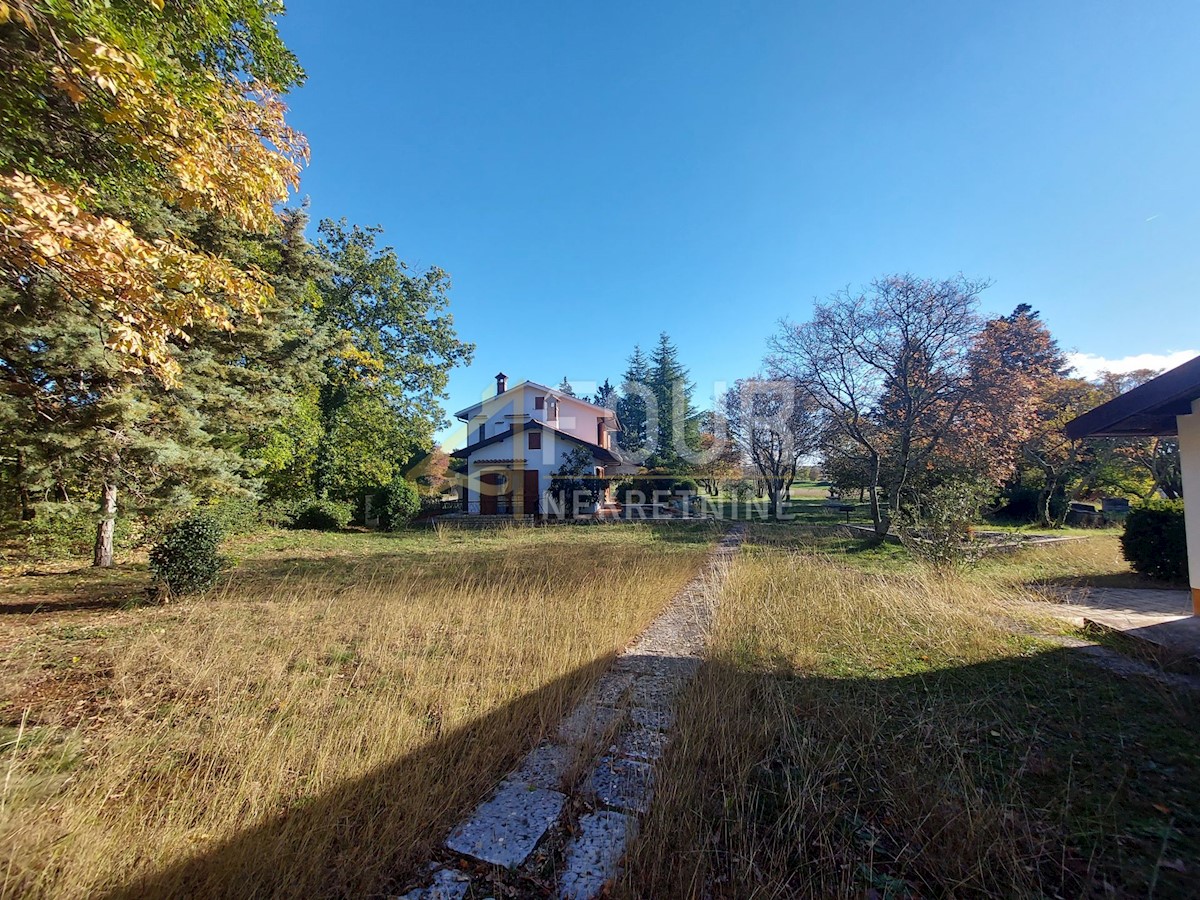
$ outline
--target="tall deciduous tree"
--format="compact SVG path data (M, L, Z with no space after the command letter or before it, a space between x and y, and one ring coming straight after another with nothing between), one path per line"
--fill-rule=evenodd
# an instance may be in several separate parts
M717 496L722 485L740 478L744 461L742 452L737 443L732 437L728 420L721 411L712 410L702 413L699 440L699 457L692 467L692 473L701 487L712 496Z
M724 397L723 408L730 435L745 456L754 466L765 487L772 509L778 516L782 511L782 502L795 479L798 466L802 458L813 450L815 443L815 425L807 397L797 382L790 379L765 380L761 376L737 381Z
M804 324L783 323L771 342L771 375L794 379L824 416L825 433L843 448L855 447L861 466L868 474L868 491L876 533L886 534L914 477L921 473L958 419L970 389L969 355L979 323L975 308L985 283L960 277L938 281L900 275L875 280L865 292L845 291L816 306L812 319Z
M1050 385L1062 378L1067 366L1066 357L1036 310L1022 303L1009 315L989 320L975 337L968 356L969 381L966 396L958 416L935 458L934 479L947 480L952 478L984 485L994 490L1013 476L1021 457L1021 446L1036 431L1043 395Z
M236 317L256 312L271 299L271 280L259 269L208 252L174 232L146 226L145 216L163 203L227 218L249 232L266 232L276 227L275 205L287 199L308 152L303 137L287 125L278 95L303 75L280 41L269 16L279 8L259 0L203 0L185 5L116 0L105 2L48 1L4 3L6 21L0 27L0 278L19 295L41 280L88 311L121 363L133 369L147 367L171 383L179 373L168 343L203 323L229 328Z
M458 340L448 308L450 277L436 266L421 273L412 273L392 248L375 245L381 230L327 220L321 222L318 252L330 270L320 283L320 299L312 311L317 323L331 331L336 344L324 362L324 380L318 398L320 436L314 463L313 486L316 496L345 495L356 488L386 485L399 467L431 450L433 433L443 420L442 401L450 368L471 358L474 346Z
M1097 456L1097 443L1069 438L1064 429L1067 422L1105 401L1105 395L1099 388L1083 379L1067 377L1057 377L1047 381L1040 396L1036 420L1031 435L1020 445L1024 460L1039 473L1041 481L1037 502L1037 513L1041 524L1048 527L1061 527L1069 511L1070 502L1085 494L1096 482L1103 467ZM1062 500L1056 508L1054 501L1058 498Z
M34 429L34 445L16 450L27 492L31 474L54 481L59 492L85 484L101 498L94 562L111 564L113 524L120 487L169 484L160 474L186 468L197 455L165 448L215 448L186 401L163 393L165 387L186 387L182 356L187 343L212 328L228 330L276 308L273 277L251 254L230 258L195 225L197 218L230 223L244 234L277 232L276 205L288 198L308 153L303 137L288 126L278 94L302 80L303 73L278 36L272 18L282 10L269 0L197 0L193 3L116 0L19 0L3 3L0 19L0 285L8 383L27 393L7 409L10 415L22 402L47 414ZM161 384L143 379L148 370Z

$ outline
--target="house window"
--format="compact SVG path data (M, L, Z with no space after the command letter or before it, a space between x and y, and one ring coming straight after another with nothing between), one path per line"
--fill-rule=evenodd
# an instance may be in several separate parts
M478 441L482 442L485 438L486 426L487 425L481 424L478 430Z
M536 396L535 399L535 409L540 410L544 409L545 405L545 396Z
M528 446L530 450L540 450L542 447L542 436L540 432L534 431L529 433L528 440Z

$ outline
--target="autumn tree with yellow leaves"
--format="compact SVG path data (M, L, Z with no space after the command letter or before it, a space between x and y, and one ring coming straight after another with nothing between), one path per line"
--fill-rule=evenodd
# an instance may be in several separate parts
M207 64L225 36L218 16L211 34L192 35L191 43L173 40L184 14L206 20L204 3L166 7L161 0L122 3L0 2L4 56L2 89L6 129L0 172L0 273L12 286L43 278L94 314L110 345L130 368L147 368L169 383L179 374L166 345L200 322L229 328L238 313L254 313L270 298L272 287L261 271L203 251L170 231L153 235L140 226L128 204L161 203L229 218L247 231L263 233L277 228L275 205L288 199L308 153L303 136L288 126L277 93L301 76L295 65L279 64L255 73L249 63L269 55L287 61L277 49L245 45L239 68ZM261 4L241 3L242 18L266 22Z
M288 126L281 96L305 75L276 32L279 0L0 0L0 498L5 527L32 534L56 513L72 516L93 497L100 500L94 564L111 565L119 491L123 522L150 523L179 510L233 495L249 500L356 499L390 481L431 450L449 368L470 356L471 347L457 340L447 308L449 279L439 268L411 273L391 248L374 246L378 230L325 222L317 246L308 243L306 212L285 207L308 155L304 137Z

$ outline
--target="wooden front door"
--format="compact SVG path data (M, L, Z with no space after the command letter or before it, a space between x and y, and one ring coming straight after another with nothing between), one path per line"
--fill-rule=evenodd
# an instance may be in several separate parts
M540 500L539 493L539 473L535 470L524 470L523 475L522 495L523 503L523 513L527 515L534 515L540 512L539 507Z
M497 496L499 492L499 485L500 473L489 472L480 475L480 513L486 515L497 515Z

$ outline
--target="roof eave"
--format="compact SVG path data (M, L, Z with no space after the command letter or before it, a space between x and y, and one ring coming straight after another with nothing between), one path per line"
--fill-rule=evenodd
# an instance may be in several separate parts
M1065 425L1064 430L1069 438L1137 436L1167 436L1177 434L1176 416L1191 414L1193 401L1200 399L1200 356L1187 362L1077 417Z

